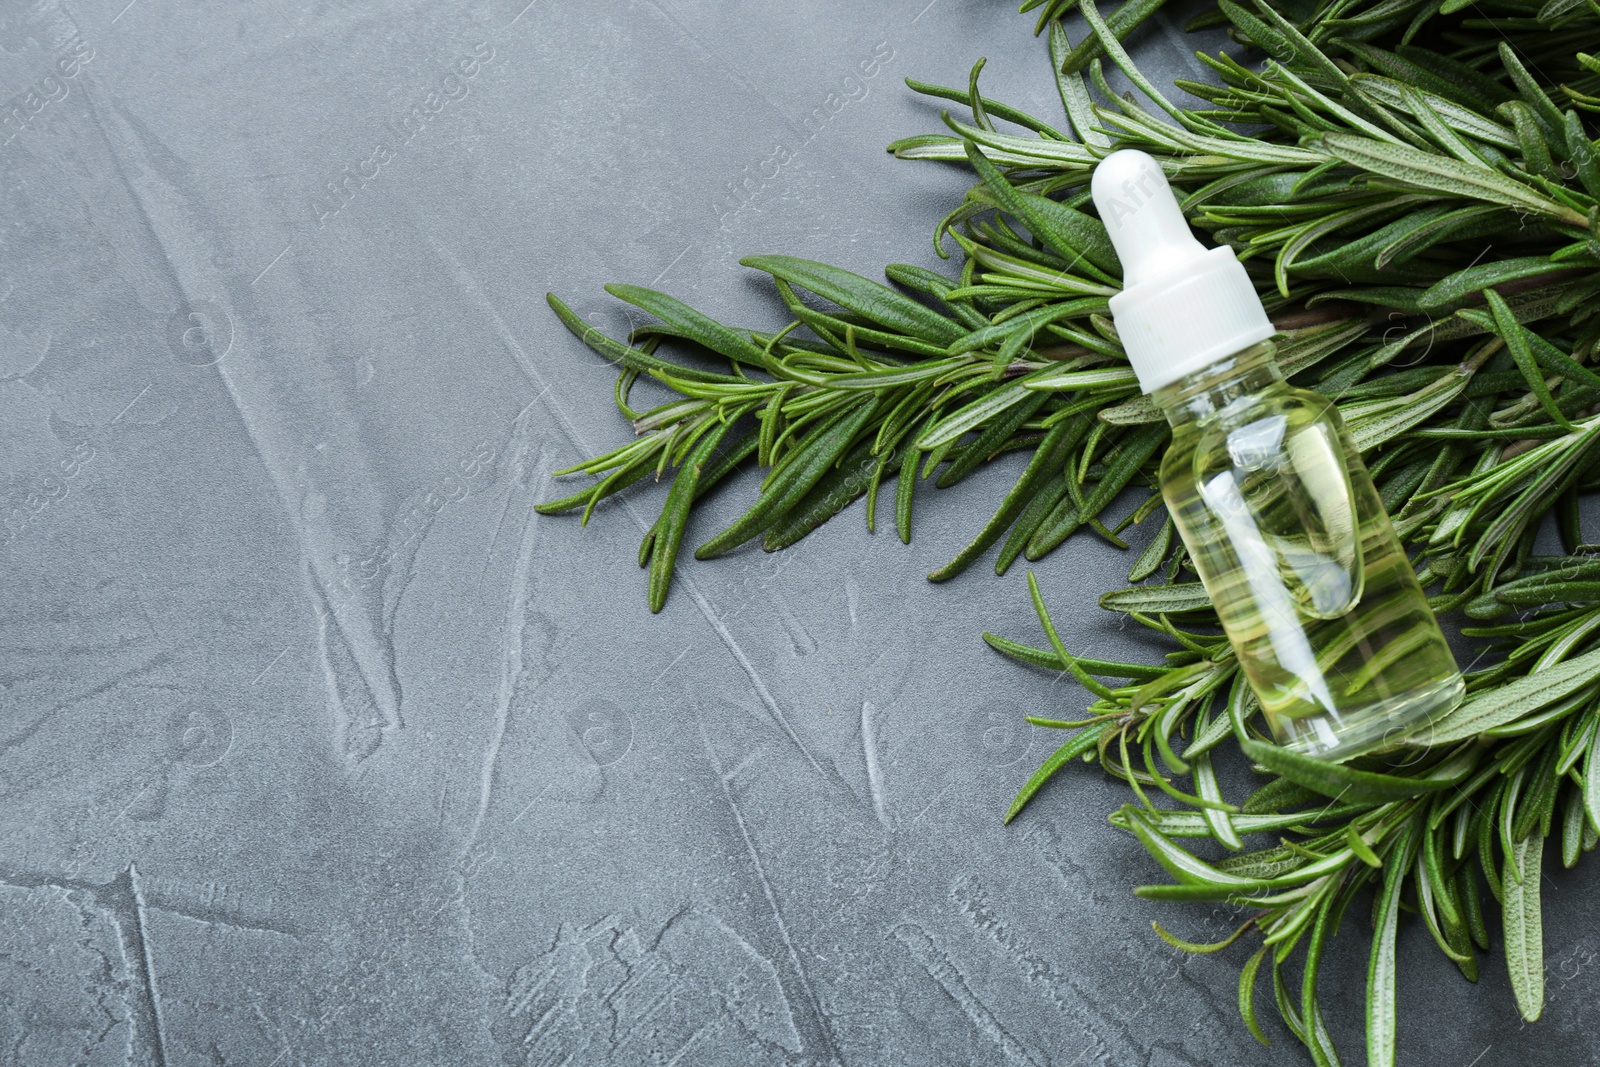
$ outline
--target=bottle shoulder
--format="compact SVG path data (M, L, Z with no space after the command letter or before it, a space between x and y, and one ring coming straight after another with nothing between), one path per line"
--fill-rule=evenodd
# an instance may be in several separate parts
M1318 392L1279 381L1268 387L1237 398L1225 405L1205 414L1182 422L1173 431L1175 441L1203 436L1221 430L1225 431L1250 425L1261 420L1285 417L1298 426L1325 419L1338 420L1337 409L1330 399Z
M1183 422L1174 429L1173 442L1162 463L1163 479L1188 473L1202 477L1204 471L1227 466L1259 467L1272 465L1268 457L1287 449L1292 438L1311 432L1333 443L1345 433L1334 403L1322 394L1279 381L1266 388L1241 397L1206 415Z

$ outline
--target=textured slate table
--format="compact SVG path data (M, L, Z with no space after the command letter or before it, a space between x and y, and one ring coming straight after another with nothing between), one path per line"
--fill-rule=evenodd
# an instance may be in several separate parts
M560 328L541 300L553 288L599 326L627 328L603 281L652 283L738 322L781 322L772 297L734 261L761 250L824 258L871 274L891 260L934 263L925 234L967 183L963 173L883 155L889 138L937 127L937 110L898 84L905 74L960 85L973 58L989 54L988 92L1045 116L1057 111L1040 45L1006 3L560 3L220 5L160 0L85 0L0 7L0 455L11 525L0 580L0 1061L17 1064L1073 1064L1226 1065L1301 1062L1281 1027L1271 1052L1254 1044L1234 1017L1235 957L1182 958L1149 932L1153 915L1194 937L1220 929L1225 916L1145 906L1127 890L1158 872L1102 819L1123 794L1090 772L1060 783L1009 831L997 816L1049 743L1020 724L1025 711L1080 707L1082 692L1003 662L978 641L983 628L1036 638L1020 573L931 587L920 576L954 553L1002 488L987 478L928 498L914 546L863 533L858 510L787 553L687 566L665 614L651 618L632 557L651 499L607 508L589 528L530 514L556 467L626 438L609 398L613 372ZM1467 988L1417 928L1402 933L1406 1062L1443 1065L1592 1063L1598 925L1584 898L1593 881L1557 871L1545 885L1552 1004L1537 1030L1520 1029L1496 957L1478 991ZM1040 567L1070 645L1155 655L1093 606L1092 593L1119 585L1126 560L1081 540ZM1336 1036L1358 1062L1364 949L1345 946L1324 978ZM1136 51L1170 76L1189 47L1171 27L1143 33Z

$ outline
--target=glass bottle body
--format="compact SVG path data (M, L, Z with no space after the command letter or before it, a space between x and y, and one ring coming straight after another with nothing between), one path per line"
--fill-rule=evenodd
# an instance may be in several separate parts
M1162 495L1278 743L1319 757L1341 759L1393 743L1458 705L1464 690L1462 677L1364 465L1332 403L1316 393L1288 385L1276 368L1272 343L1265 341L1156 391L1154 398L1173 425L1174 439L1161 467Z

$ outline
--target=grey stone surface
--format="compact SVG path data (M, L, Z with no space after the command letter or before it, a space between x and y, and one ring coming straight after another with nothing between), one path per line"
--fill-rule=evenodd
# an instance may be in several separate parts
M1235 956L1183 958L1152 936L1151 917L1200 938L1226 917L1135 901L1128 887L1159 875L1137 846L1103 822L1122 792L1089 772L1061 781L1011 830L998 814L1048 745L1020 716L1081 706L1081 691L1000 661L978 634L1036 635L1021 573L929 586L921 576L959 548L1002 489L995 478L928 495L914 545L864 533L859 508L790 551L686 566L666 612L650 617L633 556L650 495L604 509L590 526L532 515L556 467L626 439L610 398L613 372L558 326L541 297L555 289L597 325L627 327L602 282L651 283L737 322L778 323L776 303L735 259L767 250L821 258L873 274L887 261L935 262L926 234L967 183L958 170L892 160L882 144L937 125L937 110L898 84L906 74L957 85L982 53L991 94L1044 115L1057 110L1041 46L1009 4L946 0L866 5L523 0L226 5L162 0L10 1L0 6L0 95L28 118L0 132L0 457L12 516L0 581L0 1062L25 1065L568 1064L1255 1064L1300 1062L1283 1028L1261 1049L1234 1016ZM1545 887L1552 998L1544 1023L1521 1029L1496 956L1469 989L1414 925L1402 932L1404 1062L1439 1065L1592 1063L1599 924L1585 902L1592 875L1552 871ZM1093 594L1120 584L1125 558L1080 539L1038 568L1071 645L1135 656L1156 651L1093 607ZM1332 1026L1350 1060L1360 1061L1361 943L1340 945L1324 982ZM1140 35L1137 53L1170 75L1189 45L1167 26Z

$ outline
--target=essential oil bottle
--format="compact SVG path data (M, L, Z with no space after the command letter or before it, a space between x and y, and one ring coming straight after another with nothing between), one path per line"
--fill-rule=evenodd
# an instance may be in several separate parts
M1101 160L1092 177L1092 194L1124 269L1124 288L1109 301L1117 331L1142 388L1164 412L1173 429L1173 441L1160 469L1162 496L1278 743L1318 757L1340 760L1394 743L1458 705L1465 689L1461 675L1364 465L1334 405L1322 395L1287 384L1275 361L1272 327L1243 265L1227 247L1207 249L1193 236L1157 161L1143 152L1122 149Z

